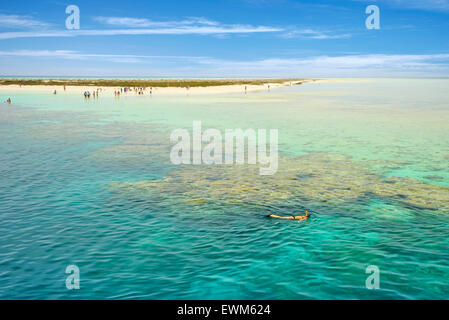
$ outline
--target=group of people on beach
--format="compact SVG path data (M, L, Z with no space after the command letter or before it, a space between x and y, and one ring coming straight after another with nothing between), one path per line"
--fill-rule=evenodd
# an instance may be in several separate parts
M140 95L144 95L144 91L148 90L147 89L146 87L133 87L135 88L128 87L124 87L113 91L115 97L120 97L121 94L126 93L133 91L137 94ZM84 93L84 97L86 98L90 98L91 94L94 98L98 98L100 92L104 90L102 88L98 88L91 93L90 91L85 91ZM152 95L153 91L153 87L150 87L149 94ZM55 89L54 94L56 94L56 90Z
M98 98L99 94L99 92L103 91L103 89L101 88L97 88L97 89L92 91L92 94L93 98ZM90 91L85 91L84 93L84 97L86 98L90 98L91 94Z
M144 95L144 93L147 89L147 87L132 87L134 88L128 87L122 87L124 88L120 88L120 90L115 90L114 93L115 96L118 97L123 93L127 93L133 91L137 94L140 95ZM150 89L149 94L152 95L153 89L151 86Z

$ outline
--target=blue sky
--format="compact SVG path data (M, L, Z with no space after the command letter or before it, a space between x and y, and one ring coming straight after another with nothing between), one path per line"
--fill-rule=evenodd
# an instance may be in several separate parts
M49 1L1 1L0 6L0 76L114 76L179 77L379 77L387 76L403 77L449 77L449 0L318 0L312 1L274 0L132 1ZM377 5L380 10L380 30L368 30L365 25L366 15L365 8L369 5ZM80 10L80 30L66 30L65 23L68 14L64 11L68 5L77 5Z

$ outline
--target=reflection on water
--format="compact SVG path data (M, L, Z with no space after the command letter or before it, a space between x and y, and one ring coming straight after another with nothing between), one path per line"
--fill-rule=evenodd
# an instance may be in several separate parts
M86 102L82 98L65 92L56 96L21 91L8 93L15 104L0 106L0 220L0 298L246 298L301 299L306 298L377 299L444 298L448 297L447 275L449 271L449 171L447 165L449 157L449 105L448 80L389 80L385 79L311 84L245 95L158 97L123 96L118 100L106 97ZM259 166L174 166L169 161L169 133L175 128L191 128L193 120L201 120L204 128L279 128L280 152L279 170L274 176L259 176ZM65 267L75 263L81 271L81 291L65 290ZM302 214L307 207L312 210L312 218L304 223L266 219L267 214ZM377 265L381 271L380 291L365 289L367 265Z

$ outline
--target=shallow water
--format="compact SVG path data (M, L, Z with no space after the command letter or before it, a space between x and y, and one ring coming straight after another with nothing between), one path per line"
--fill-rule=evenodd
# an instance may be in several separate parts
M104 97L87 101L81 96L61 92L57 95L27 92L23 89L0 94L1 102L11 95L13 105L0 104L0 298L47 299L97 298L178 299L447 299L449 295L449 91L449 80L366 79L306 85L246 94L162 97L155 94L152 98L130 94L117 99ZM202 120L203 129L279 128L280 160L278 173L265 181L251 168L189 166L179 167L169 163L169 134L175 128L191 129L193 120ZM271 212L283 215L301 214L305 208L312 209L313 217L305 223L271 220L263 217ZM75 263L81 271L81 290L66 290L65 267ZM365 288L367 265L377 265L381 271L379 291Z

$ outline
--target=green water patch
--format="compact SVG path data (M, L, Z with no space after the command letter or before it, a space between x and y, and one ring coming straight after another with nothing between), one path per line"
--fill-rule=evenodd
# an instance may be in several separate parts
M441 167L422 168L424 167L417 165L412 166L408 165L407 166L399 167L395 169L388 172L387 177L393 177L414 178L427 183L432 184L449 187L449 173Z

